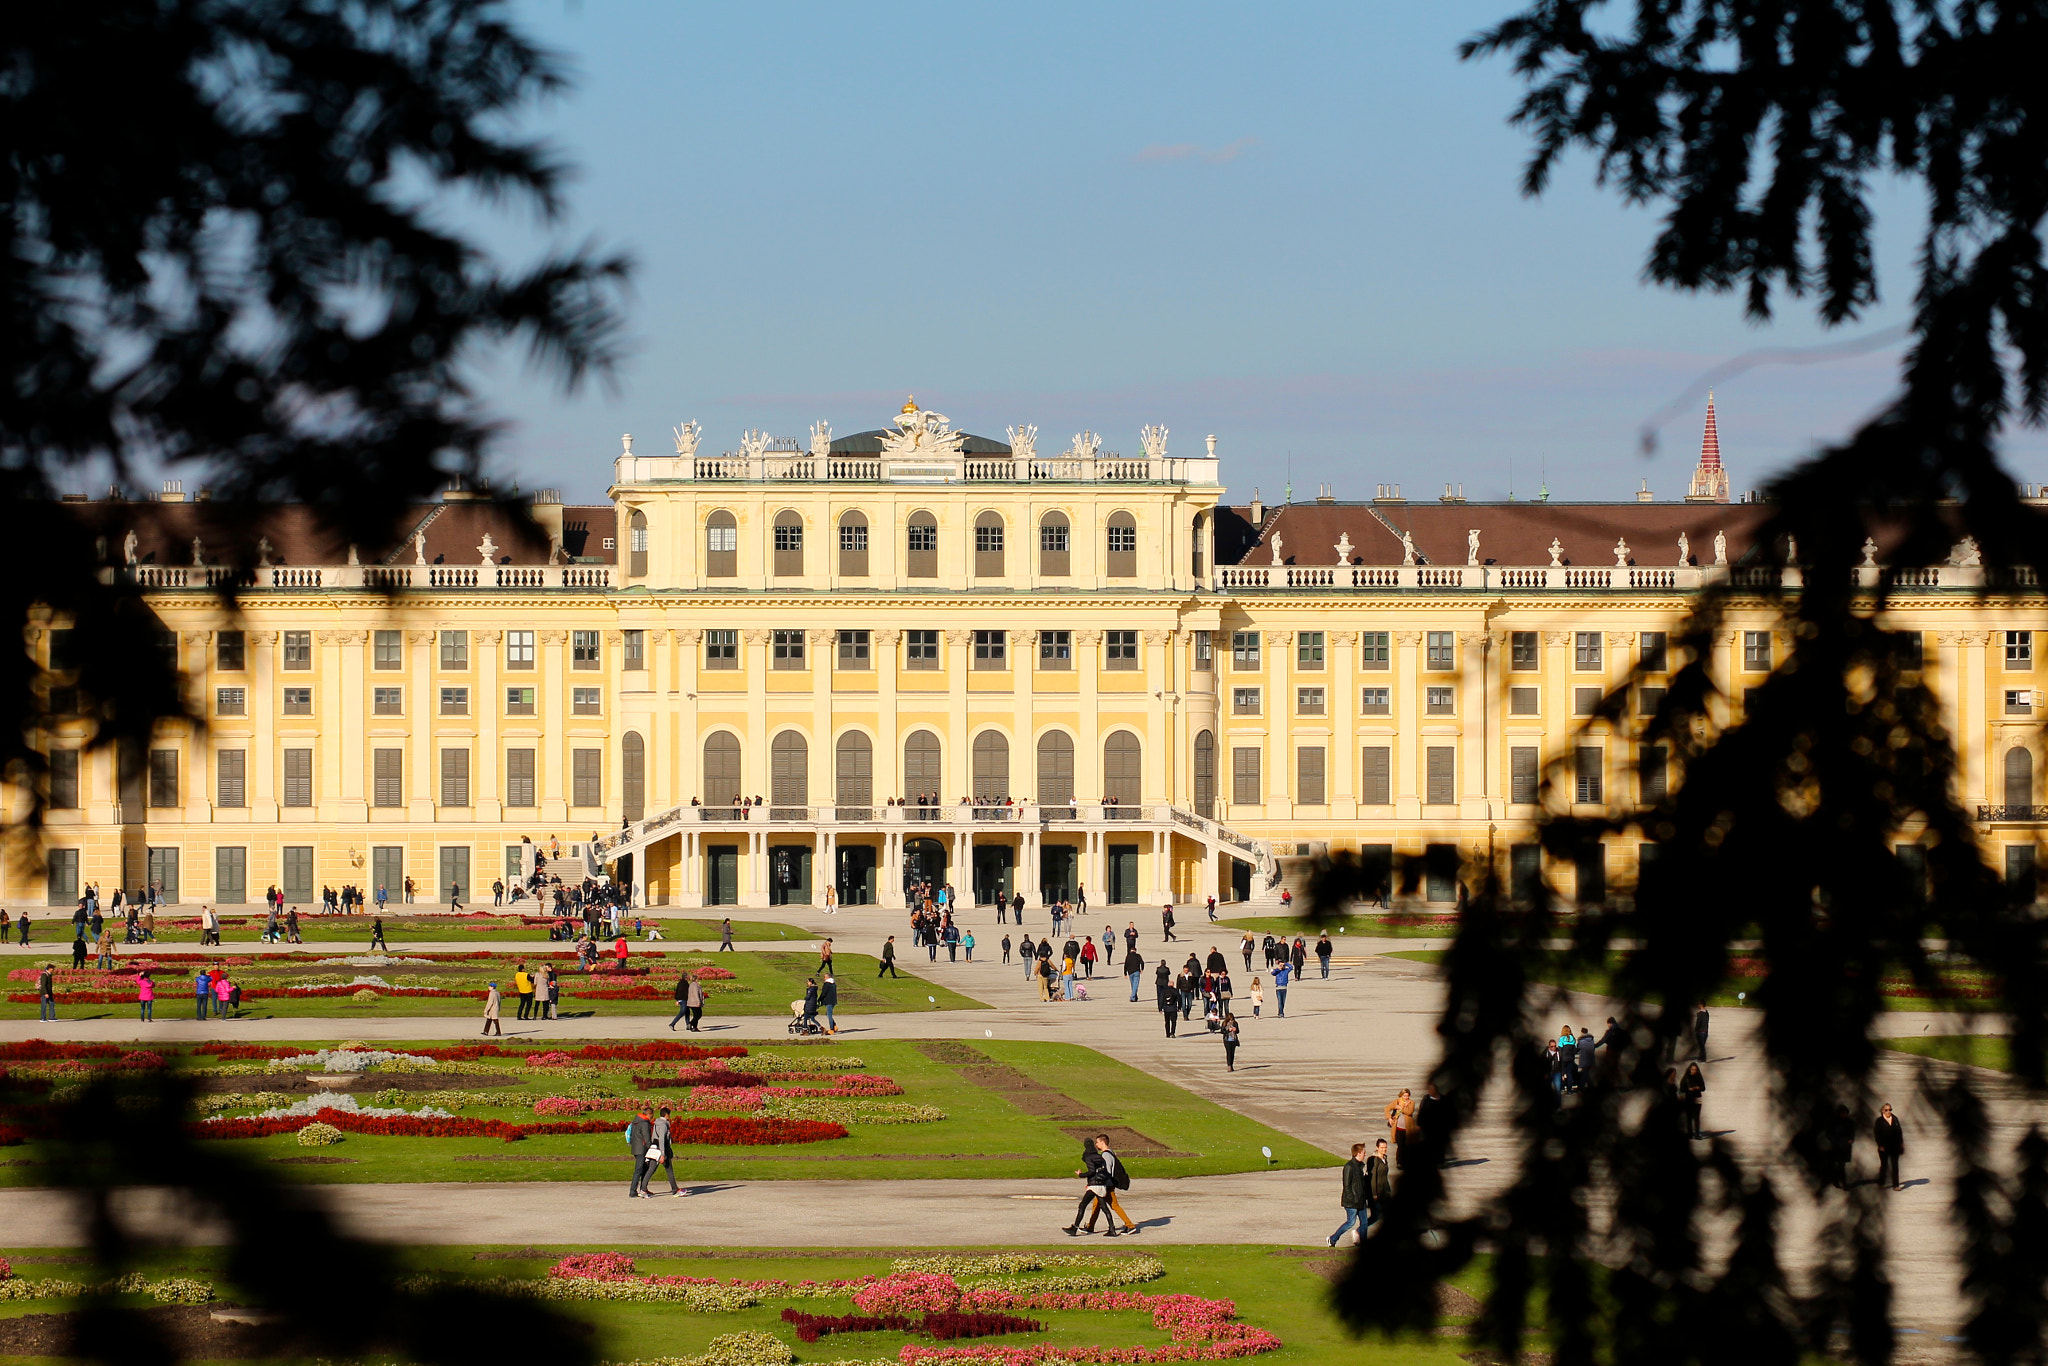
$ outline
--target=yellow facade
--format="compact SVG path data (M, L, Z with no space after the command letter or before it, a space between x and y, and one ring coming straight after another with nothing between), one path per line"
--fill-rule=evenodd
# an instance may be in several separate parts
M412 570L390 597L358 566L269 570L230 621L197 574L148 578L207 727L165 722L149 756L85 753L69 801L48 814L48 870L13 862L0 897L67 905L79 887L167 882L181 901L255 902L271 884L303 903L324 886L419 883L421 901L486 900L525 837L580 853L597 836L650 903L687 906L823 897L898 904L906 859L984 897L1014 890L1034 900L1083 884L1096 904L1266 893L1279 856L1372 845L1414 854L1435 843L1501 859L1531 836L1530 753L1568 760L1562 792L1599 811L1643 797L1635 722L1580 733L1585 700L1620 684L1705 584L1737 564L1591 570L1559 561L1493 564L1445 526L1503 527L1592 543L1603 516L1640 539L1683 525L1703 547L1724 518L1741 550L1739 509L1691 504L1413 509L1397 503L1230 509L1210 458L892 452L885 450L620 457L604 539L617 553L582 564ZM2038 789L2037 592L1984 597L1981 572L1962 563L1893 599L1889 624L1924 633L1926 676L1944 698L1964 759L1961 797L1984 811L1991 842L2030 846ZM1712 667L1731 700L1784 656L1762 599L1735 612ZM1304 539L1341 526L1345 545L1287 555L1297 525ZM1635 851L1611 848L1605 879L1633 880ZM48 624L30 632L45 663L55 642ZM1395 527L1426 548L1404 565ZM892 807L931 791L936 807ZM1567 890L1580 870L1547 870ZM75 724L52 747L81 746Z

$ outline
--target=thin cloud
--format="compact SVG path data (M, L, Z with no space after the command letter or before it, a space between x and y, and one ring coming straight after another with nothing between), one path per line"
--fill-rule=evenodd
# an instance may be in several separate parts
M1139 164L1194 160L1210 165L1226 164L1237 159L1259 143L1258 137L1246 136L1213 149L1195 143L1153 144L1135 154L1133 161Z

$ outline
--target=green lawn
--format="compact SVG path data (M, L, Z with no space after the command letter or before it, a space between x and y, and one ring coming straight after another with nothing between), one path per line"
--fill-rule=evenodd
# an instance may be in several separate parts
M1236 1301L1238 1320L1274 1332L1285 1346L1256 1360L1281 1366L1342 1361L1371 1366L1457 1366L1472 1345L1458 1334L1387 1342L1375 1336L1353 1339L1330 1311L1328 1273L1341 1254L1303 1256L1298 1249L1255 1245L1144 1246L1116 1244L1118 1254L1151 1253L1165 1262L1166 1276L1129 1288L1148 1294L1188 1294ZM1144 1312L1028 1311L1046 1325L1046 1332L943 1344L894 1332L833 1335L802 1345L779 1314L790 1305L813 1314L853 1313L850 1297L820 1299L768 1299L750 1310L698 1314L665 1304L565 1302L559 1308L594 1325L598 1358L624 1362L701 1353L716 1336L743 1331L768 1332L793 1348L802 1363L893 1359L908 1342L953 1346L1049 1344L1158 1347L1171 1341ZM899 1249L754 1256L707 1249L699 1256L677 1257L675 1248L560 1246L533 1260L502 1256L529 1248L415 1248L405 1254L418 1269L462 1277L538 1277L558 1256L577 1251L623 1251L635 1256L639 1273L746 1279L831 1280L886 1273L894 1255L1019 1251L1023 1249ZM165 1251L150 1258L150 1275L179 1274L215 1280L223 1256L218 1249L192 1248ZM61 1301L0 1302L0 1317L52 1310ZM78 1276L81 1268L17 1262L18 1272L36 1276ZM1482 1293L1483 1268L1476 1265L1458 1283L1470 1293ZM1048 1251L1105 1251L1098 1242ZM48 1256L48 1249L25 1249L8 1256ZM1469 1324L1469 1317L1445 1317L1445 1325Z
M818 964L815 951L699 952L656 960L644 951L634 961L656 963L650 976L619 981L588 978L556 964L564 989L558 1012L565 1017L673 1015L672 989L681 969L709 962L736 974L735 982L709 982L705 1022L738 1016L787 1016L791 1002L803 998L807 980ZM869 956L839 952L834 958L842 1015L930 1009L980 1009L982 1003L929 978L981 972L982 964L930 964L906 957L900 976L876 977L878 961ZM482 1016L481 998L384 995L362 1003L349 996L250 998L236 1019ZM398 987L411 978L428 978L427 986L481 990L493 979L507 992L518 953L502 953L488 961L447 962L408 968L324 968L275 961L230 968L231 977L249 987L311 975L375 975ZM580 1000L573 993L579 987L595 983L604 988L651 982L661 997L653 1001ZM192 1012L191 976L162 978L158 1010L165 1018ZM65 1020L135 1019L134 1005L66 1005L60 995L59 1014ZM31 1019L38 1010L33 1003L0 1000L0 1019ZM32 983L9 982L10 995L30 995ZM516 998L503 1007L507 1020L515 1014Z
M492 915L485 919L464 915L406 913L396 906L384 915L386 938L394 947L404 942L546 942L544 926L524 924L517 914ZM300 934L305 943L369 944L373 915L314 915L301 913ZM647 917L648 922L659 925L664 936L673 941L719 941L722 931L720 919ZM814 942L818 936L789 923L734 920L734 941L753 942L783 939ZM267 917L258 913L221 915L223 948L262 947L259 939ZM51 912L48 916L32 915L32 944L68 953L72 930L68 913ZM157 943L197 945L199 938L196 916L158 914ZM117 944L118 953L138 952L135 947ZM123 923L115 922L118 940ZM628 935L638 944L641 937Z
M1962 1035L1956 1036L1897 1038L1880 1041L1883 1047L1897 1051L2000 1071L2011 1071L2008 1041L2003 1036L1982 1036Z
M1588 994L1607 995L1612 993L1611 972L1567 963L1557 954L1550 965L1538 967L1531 975L1537 981ZM1912 1012L1950 1009L1960 1004L1985 1009L1996 1007L1995 999L1956 1001L1909 994L1887 988L1883 998L1887 1010ZM1747 1006L1764 980L1761 976L1737 976L1729 979L1724 989L1709 996L1706 1005L1719 1008L1739 1008ZM1434 964L1442 962L1445 950L1406 950L1387 953L1381 956ZM1945 978L1967 989L1983 980L1984 974L1969 970L1945 972ZM1620 962L1620 955L1609 955L1610 967Z
M1004 1092L975 1083L958 1065L933 1060L913 1041L843 1039L837 1044L813 1046L819 1058L857 1056L865 1074L887 1076L905 1089L890 1102L938 1107L948 1118L914 1124L850 1124L847 1138L783 1147L678 1146L678 1176L688 1180L922 1178L972 1174L1063 1178L1072 1174L1079 1142L1067 1129L1127 1127L1175 1156L1143 1155L1138 1145L1127 1145L1132 1170L1148 1178L1226 1173L1265 1168L1261 1147L1271 1147L1279 1167L1334 1167L1341 1159L1085 1047L1068 1044L973 1040L982 1065L1006 1064L1095 1113L1044 1113L1044 1106L1013 1103ZM330 1165L288 1164L279 1170L309 1182L600 1180L628 1176L629 1163L616 1133L533 1137L511 1144L498 1139L353 1136L322 1153L353 1160ZM533 1101L593 1080L586 1074L568 1082L510 1060L478 1064L518 1079L514 1086L486 1089L491 1103L460 1109L461 1117L533 1122ZM643 1063L604 1068L600 1082L627 1100L681 1101L683 1087L639 1093L631 1076L673 1076L678 1063ZM292 1134L221 1142L259 1162L303 1155ZM0 1185L36 1185L38 1165L0 1167ZM476 1074L452 1073L434 1083L452 1090L478 1089ZM251 1094L265 1089L265 1074L234 1078L235 1090ZM177 1064L207 1065L210 1058L167 1051ZM626 1122L630 1112L607 1110L591 1116ZM33 1144L9 1152L35 1158ZM358 1085L359 1093L377 1089L374 1078ZM773 1043L748 1047L778 1051Z

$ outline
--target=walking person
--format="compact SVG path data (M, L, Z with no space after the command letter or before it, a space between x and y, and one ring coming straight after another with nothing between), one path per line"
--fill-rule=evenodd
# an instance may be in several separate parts
M719 951L734 951L733 934L733 926L729 917L723 921Z
M1245 931L1241 943L1241 950L1245 970L1249 972L1251 965L1251 959L1256 945L1254 937L1250 931Z
M1178 942L1173 932L1175 923L1175 918L1172 905L1168 903L1163 905L1162 914L1163 942Z
M385 937L385 929L382 917L373 918L371 938L369 947L373 950L380 949L389 950Z
M513 991L518 997L517 1019L523 1021L529 1019L533 1010L534 996L534 988L533 979L522 962L516 965L512 980Z
M975 941L971 930L967 930L961 937L961 947L964 952L966 962L972 963Z
M701 981L693 974L686 974L688 984L685 1002L688 1013L686 1028L688 1032L699 1032L701 1019L705 1005L705 992Z
M1260 977L1254 976L1251 980L1248 992L1248 996L1252 1004L1252 1014L1255 1019L1260 1017L1264 998L1264 994Z
M450 889L450 896L451 912L460 913L462 909L461 902L461 888L459 882L451 882Z
M1129 1189L1130 1177L1127 1168L1114 1153L1107 1134L1099 1134L1091 1141L1101 1161L1106 1195L1097 1203L1097 1213L1107 1211L1106 1217L1109 1225L1105 1236L1114 1237L1121 1236L1116 1224L1120 1218L1124 1225L1121 1234L1137 1234L1138 1227L1121 1206L1118 1193ZM1092 1232L1092 1218L1086 1230Z
M483 1035L488 1036L495 1032L502 1036L502 1026L500 1018L501 996L497 982L490 982L488 987L485 999L483 1016L484 1020Z
M1063 1231L1070 1237L1080 1236L1082 1219L1086 1216L1091 1230L1109 1189L1101 1155L1091 1141L1083 1144L1082 1158L1084 1166L1076 1170L1075 1175L1084 1179L1084 1189L1072 1221Z
M836 1023L833 1013L837 1003L836 978L828 973L822 979L819 989L819 1008L824 1013L827 1033L836 1035Z
M38 985L37 990L39 1005L39 1021L53 1021L57 1020L54 988L55 982L53 964L46 962L42 967L37 979ZM200 1018L204 1017L203 1004Z
M1903 1190L1900 1163L1905 1147L1902 1127L1889 1102L1882 1104L1880 1114L1874 1125L1874 1133L1878 1154L1878 1184L1896 1192Z
M558 974L550 963L543 968L544 984L544 996L546 1003L546 1018L550 1020L559 1020L558 1007L560 992L560 984Z
M1138 989L1145 962L1135 949L1135 936L1132 936L1132 941L1122 968L1130 986L1130 1001L1135 1003L1139 1000Z
M195 1019L202 1021L207 1020L209 1005L212 999L212 977L208 970L202 967L194 977Z
M1240 1027L1235 1016L1227 1013L1222 1018L1221 1032L1226 1059L1226 1070L1234 1073L1234 1059L1240 1040Z
M1343 1166L1340 1181L1340 1205L1345 1217L1339 1228L1327 1238L1328 1246L1334 1248L1347 1232L1357 1231L1356 1241L1362 1241L1365 1229L1363 1222L1367 1213L1366 1145L1362 1142L1351 1145L1350 1158Z
M1328 932L1324 931L1320 936L1314 951L1319 963L1320 977L1326 981L1329 976L1330 962L1333 951L1333 944L1329 937Z
M688 1009L687 1005L688 991L691 980L690 974L684 972L679 976L672 993L677 1009L668 1026L672 1032L677 1023L686 1019Z
M884 944L878 969L877 978L887 975L893 978L900 977L895 965L896 953L893 935L890 935Z
M1704 1137L1701 1128L1701 1117L1704 1093L1706 1085L1699 1063L1695 1062L1689 1065L1679 1084L1679 1091L1684 1104L1684 1120L1689 1138L1697 1140Z
M1284 1019L1288 988L1293 976L1300 969L1283 958L1273 970L1273 980L1276 999L1276 1016Z
M1393 1191L1392 1164L1388 1161L1388 1140L1380 1139L1375 1142L1374 1154L1367 1162L1367 1217L1360 1237L1376 1222L1383 1217L1385 1204L1392 1199Z
M1703 1062L1707 1060L1707 1047L1709 1032L1709 1013L1704 1003L1696 1004L1692 1027L1692 1031L1699 1061Z
M137 983L139 1014L139 1021L153 1021L153 1011L155 999L155 985L148 970L143 970L137 974Z
M680 1199L684 1194L675 1178L672 1136L671 1106L663 1105L652 1123L652 1146L660 1151L659 1169L667 1176L670 1184L669 1196ZM652 1198L652 1192L643 1188L643 1193ZM647 1176L650 1182L654 1173L650 1171Z
M1407 1140L1415 1109L1409 1088L1402 1088L1395 1099L1385 1109L1385 1121L1390 1133L1393 1159L1396 1166L1405 1169L1407 1162Z
M635 1160L635 1168L629 1184L629 1198L637 1198L647 1193L646 1184L654 1168L660 1164L661 1149L655 1144L653 1122L648 1112L643 1108L629 1122L626 1129L626 1140L629 1151Z
M213 987L215 1002L215 1011L218 1018L227 1019L231 1010L238 1007L240 992L239 986L231 982L225 967L216 966Z

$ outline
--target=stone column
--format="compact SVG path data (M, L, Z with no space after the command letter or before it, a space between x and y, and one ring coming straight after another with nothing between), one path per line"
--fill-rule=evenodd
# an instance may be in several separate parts
M566 824L568 814L567 707L568 691L572 684L565 647L569 632L561 629L542 629L536 632L539 651L535 681L538 686L542 732L536 743L536 782L540 819L544 825Z
M668 696L675 698L670 751L674 762L672 805L686 805L694 798L703 798L702 749L699 727L698 685L700 680L702 631L696 628L680 628L673 631L675 672Z
M1074 766L1074 788L1077 801L1084 806L1100 802L1104 792L1102 768L1102 747L1105 738L1099 721L1100 709L1099 675L1103 634L1100 629L1072 631L1073 664L1078 674L1078 714L1081 719Z
M947 734L943 740L948 781L940 795L942 806L949 810L958 803L960 797L973 795L972 770L972 739L968 714L967 680L972 664L972 631L968 629L948 629L944 633L947 692Z
M769 665L769 645L773 635L769 628L753 628L742 631L745 676L748 682L746 706L747 725L743 747L743 793L748 797L770 798L772 782L769 758L772 741L766 718L767 702L765 682Z
M1290 631L1268 631L1263 638L1261 659L1262 707L1266 730L1263 780L1266 789L1265 814L1268 818L1285 818L1292 814L1294 779L1290 738L1292 718L1289 685L1294 634Z
M1418 740L1423 710L1423 696L1419 683L1422 631L1402 630L1393 632L1396 658L1390 680L1393 684L1393 709L1397 724L1395 743L1393 786L1396 818L1404 820L1420 819L1423 776L1423 758Z
M500 725L504 704L502 692L499 649L503 633L497 630L471 631L472 661L476 683L472 701L477 739L473 768L471 799L478 823L502 821L504 789L502 777ZM493 879L501 875L494 862ZM438 862L433 875L438 879Z
M407 812L409 821L433 823L439 802L437 755L434 750L435 717L438 713L438 697L433 684L432 662L436 633L431 630L407 630L405 637L407 644L408 702L406 716L410 734ZM404 869L423 885L428 880L415 872L408 847ZM394 901L402 901L402 886L390 890Z
M1326 782L1330 784L1329 795L1331 817L1338 822L1357 818L1357 775L1362 745L1357 731L1359 687L1356 673L1358 632L1347 630L1329 632L1327 666L1331 680L1327 709L1330 725L1330 745L1326 760Z
M275 686L275 655L278 633L274 631L250 631L247 636L249 679L249 712L255 724L246 768L250 814L253 823L276 823L279 818L275 732L283 704ZM252 871L248 880L253 884L255 877Z
M646 750L644 792L648 814L687 804L690 794L679 787L676 760L676 681L668 630L655 628L645 630L646 669L652 699L644 738ZM689 846L687 840L679 846L679 854Z
M208 825L212 820L214 792L211 786L210 750L213 742L208 733L194 726L188 730L183 788L180 794L183 820L189 824ZM189 663L197 655L197 663L190 675L196 684L198 708L202 716L210 718L214 715L214 677L210 655L211 636L208 632L187 631L180 636L181 658ZM213 870L210 863L202 870L195 859L193 868L180 868L181 896L188 881L195 889L202 884L197 874L202 875L211 896Z
M316 707L339 723L332 727L322 724L319 785L326 800L320 815L323 821L368 820L364 644L368 633L358 630L322 633L319 641L325 664L314 675L325 685L326 697L316 696Z
M902 632L897 629L877 629L872 632L873 665L876 671L877 731L873 773L873 798L878 809L885 808L889 799L903 795L902 762L902 736L897 712L899 655Z

